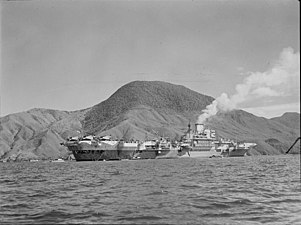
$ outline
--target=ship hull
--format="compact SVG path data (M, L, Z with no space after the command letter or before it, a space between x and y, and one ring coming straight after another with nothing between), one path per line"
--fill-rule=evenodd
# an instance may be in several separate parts
M74 150L72 152L76 161L99 161L104 160L103 157L104 150Z
M100 144L99 144L77 143L72 143L74 144L67 144L68 149L72 152L77 162L78 161L103 161L114 160L131 159L133 156L137 148L135 145L129 146L127 146L123 144L113 145L109 145L104 143Z
M222 153L222 156L227 157L244 157L247 153L249 149L242 148L239 148L235 149L228 151Z
M218 152L216 151L214 146L207 146L209 147L203 146L199 146L197 147L193 147L182 156L183 157L197 158L201 157L210 158L208 157L220 156L221 154L221 152Z
M157 159L168 159L177 158L181 157L187 153L188 149L170 149L169 151L161 153L159 151L159 153L156 158Z
M141 159L155 159L158 153L158 150L152 149L150 150L141 150L136 152L133 157L134 160Z
M172 148L174 149L147 149L138 151L134 156L133 159L170 159L177 158L181 157L187 153L188 149Z
M221 156L221 153L219 152L209 150L211 151L201 151L193 150L186 153L186 154L181 157L199 158L204 157L204 158L215 157Z

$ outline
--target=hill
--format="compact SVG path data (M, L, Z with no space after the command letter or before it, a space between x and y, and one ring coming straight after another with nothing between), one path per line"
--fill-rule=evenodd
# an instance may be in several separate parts
M242 110L235 110L227 113L220 113L208 121L209 126L217 130L222 137L235 139L241 141L257 142L257 145L254 151L251 152L254 154L276 154L285 153L286 151L300 135L300 113L291 113L289 117L285 114L282 116L277 118L267 119L262 117L258 117ZM292 151L297 154L300 150L300 146L296 145ZM292 123L291 118L294 118L295 123Z
M70 112L46 109L33 109L26 112L17 113L8 115L0 119L0 158L4 159L8 158L12 160L44 159L48 159L61 157L65 157L70 153L59 143L64 141L64 139L71 135L77 135L76 131L81 129L81 121L85 111Z
M299 129L300 131L300 114L296 113L288 112L286 114L285 112L282 116L273 118L271 120L278 122L288 127L291 127L295 129Z
M25 160L38 158L43 159L62 157L67 157L69 153L66 148L59 144L68 137L82 134L111 135L116 138L144 140L146 138L154 138L160 136L168 136L173 139L179 139L186 130L189 122L194 123L205 107L213 101L212 97L200 94L183 86L157 81L135 81L122 86L111 96L106 100L90 108L71 112L46 109L34 109L24 112L13 114L0 118L0 159ZM253 141L259 144L251 154L280 154L287 150L294 141L300 134L300 113L287 113L280 117L269 119L258 117L241 110L235 110L227 113L219 113L208 121L207 125L215 129L220 136L245 141ZM292 152L300 152L300 144Z
M192 119L196 112L198 115L204 108L214 100L212 97L200 94L189 89L183 86L170 84L170 83L155 81L134 81L123 86L116 91L109 99L94 106L91 109L86 115L83 125L84 125L84 130L91 133L98 133L110 129L127 120L137 119L137 122L147 122L147 126L152 126L152 123L156 123L156 121L167 125L179 116Z

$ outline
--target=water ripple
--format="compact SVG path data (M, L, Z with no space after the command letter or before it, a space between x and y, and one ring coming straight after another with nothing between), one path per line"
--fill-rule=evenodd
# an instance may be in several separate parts
M88 162L80 162L50 163L44 162L0 163L0 212L1 224L62 224L66 223L79 224L232 224L301 224L301 206L300 155L286 155L284 156L266 156L235 158L211 159L189 159L159 160Z

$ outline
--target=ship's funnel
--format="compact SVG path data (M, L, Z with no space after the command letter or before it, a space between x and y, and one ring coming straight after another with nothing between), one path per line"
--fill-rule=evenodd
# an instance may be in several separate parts
M196 123L195 125L195 129L197 132L198 133L203 133L204 129L204 124L200 124Z

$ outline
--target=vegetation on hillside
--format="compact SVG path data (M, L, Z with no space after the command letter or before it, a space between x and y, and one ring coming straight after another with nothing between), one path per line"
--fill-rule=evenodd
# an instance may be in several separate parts
M91 108L91 110L87 113L83 123L85 131L93 133L109 129L121 122L124 116L129 110L139 106L145 106L155 110L158 112L168 114L180 114L185 116L185 114L190 115L190 112L196 112L200 113L204 108L214 100L212 97L200 94L189 89L183 86L170 84L170 83L155 81L136 81L127 84L118 89L110 98Z
M110 98L90 108L72 112L44 109L33 109L26 112L13 114L0 118L0 159L22 160L33 159L42 159L66 157L70 154L65 147L60 145L67 137L87 134L104 135L109 134L116 138L144 140L161 136L167 136L173 139L179 140L186 130L188 123L194 124L204 108L213 101L212 97L200 94L183 86L156 81L136 81L127 84L118 89ZM215 129L220 137L228 138L240 141L257 142L257 147L249 154L283 154L300 135L300 113L286 113L280 117L269 119L258 117L242 110L235 110L227 113L219 113L209 119L206 123L210 128ZM300 153L300 144L297 144L291 152Z

